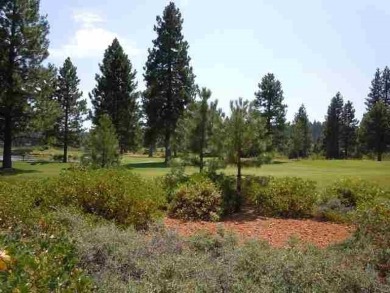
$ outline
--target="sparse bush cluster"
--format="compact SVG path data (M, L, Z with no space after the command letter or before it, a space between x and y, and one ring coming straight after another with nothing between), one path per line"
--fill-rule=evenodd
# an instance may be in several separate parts
M342 252L344 248L340 246L324 250L298 245L282 249L275 249L263 242L252 242L240 244L230 235L221 230L215 236L205 233L201 233L188 239L184 239L159 227L155 227L147 234L136 232L132 229L119 229L111 224L101 224L91 227L82 217L67 213L61 213L60 218L68 220L82 268L90 274L101 292L251 292L386 292L389 288L388 284L382 283L378 280L376 268L368 269L360 260Z

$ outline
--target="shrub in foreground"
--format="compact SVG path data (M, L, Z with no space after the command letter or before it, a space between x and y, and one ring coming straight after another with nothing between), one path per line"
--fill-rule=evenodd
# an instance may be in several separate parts
M20 232L9 232L0 234L0 250L5 248L8 257L7 266L0 269L0 292L92 292L93 286L92 280L88 277L78 265L78 258L74 247L65 235L54 235L42 233L37 233L27 237Z
M379 271L383 279L388 278L388 282L390 283L390 199L377 199L375 202L368 205L363 205L358 209L356 218L357 230L355 234L355 239L359 245L365 248L370 252L359 256L366 258L366 261L374 265L377 270Z
M169 206L169 214L173 217L189 220L208 220L218 221L222 211L221 207L222 197L220 192L211 180L199 174L198 176L192 176L189 181L179 186L175 191L173 195L173 198Z
M36 181L4 182L0 182L0 228L10 229L19 225L19 228L23 228L27 226L34 225L40 217L40 212L35 208L38 203L35 192L40 188L40 183Z
M228 236L221 233L216 236L205 234L197 235L188 240L183 239L172 233L163 229L153 229L146 234L136 232L132 229L119 229L112 224L94 226L84 225L82 219L67 215L71 222L70 228L83 268L91 274L101 292L386 292L390 287L378 281L376 269L368 269L354 258L350 258L339 248L321 250L313 247L292 246L284 249L274 249L267 244L256 241L239 245Z
M307 217L312 215L314 206L317 201L316 186L314 181L306 180L300 178L292 177L277 178L275 177L260 177L258 178L254 177L244 184L244 195L255 204L257 208L262 215L271 216L291 217L292 218Z
M165 198L163 189L158 181L147 180L126 170L74 170L65 172L58 178L52 179L46 182L40 193L40 198L45 206L56 205L73 205L85 212L97 215L122 225L133 225L137 228L144 228L156 217L160 215L160 208L164 206L165 202Z
M348 179L342 179L337 181L327 188L325 190L322 194L320 203L316 213L318 217L329 220L339 222L351 221L357 208L361 206L367 206L373 204L376 199L385 198L390 199L390 193L382 189L378 186L369 182L363 180L347 178Z

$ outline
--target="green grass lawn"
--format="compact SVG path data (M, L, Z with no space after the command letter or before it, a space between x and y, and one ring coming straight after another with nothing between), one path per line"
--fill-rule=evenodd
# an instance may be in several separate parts
M385 188L390 188L390 161L379 162L366 160L306 160L296 161L283 160L256 168L246 168L242 171L244 175L248 174L266 176L270 175L275 176L295 176L313 180L317 182L319 187L322 188L343 177L357 177L374 182ZM54 163L37 163L15 162L14 166L16 170L12 175L4 175L0 177L0 180L11 178L31 178L55 176L59 174L61 170L69 168L70 164ZM127 156L122 159L123 166L144 176L152 177L157 176L161 176L169 172L170 168L165 167L161 158L134 157ZM234 166L230 166L222 171L228 174L235 174L235 170ZM198 168L190 167L185 170L189 173L196 172Z

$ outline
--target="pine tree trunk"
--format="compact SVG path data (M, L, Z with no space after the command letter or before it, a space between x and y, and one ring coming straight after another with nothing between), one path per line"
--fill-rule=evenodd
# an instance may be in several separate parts
M171 134L169 130L166 130L165 137L165 164L168 164L171 160L171 153L170 138Z
M379 150L377 154L377 161L382 161L382 152Z
M3 157L2 168L5 169L12 169L12 121L11 117L8 113L5 117L4 126L4 138Z

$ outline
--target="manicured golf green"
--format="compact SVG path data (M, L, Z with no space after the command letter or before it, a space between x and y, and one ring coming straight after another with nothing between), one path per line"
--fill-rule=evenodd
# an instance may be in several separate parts
M298 161L286 160L280 160L268 165L264 165L257 168L252 167L243 169L243 175L249 174L265 176L295 176L313 180L317 182L319 187L322 188L343 177L356 177L376 183L385 188L390 188L390 161L379 162L367 160L302 160ZM55 176L59 175L61 171L70 167L70 164L44 162L40 163L14 162L15 172L10 174L4 174L0 176L0 180L6 180L11 178L18 179L22 179ZM171 169L165 166L162 158L154 158L125 156L122 160L122 165L132 171L148 177L161 176L169 172ZM227 174L235 174L235 166L231 166L221 171ZM198 168L188 167L185 171L189 173L196 172Z

